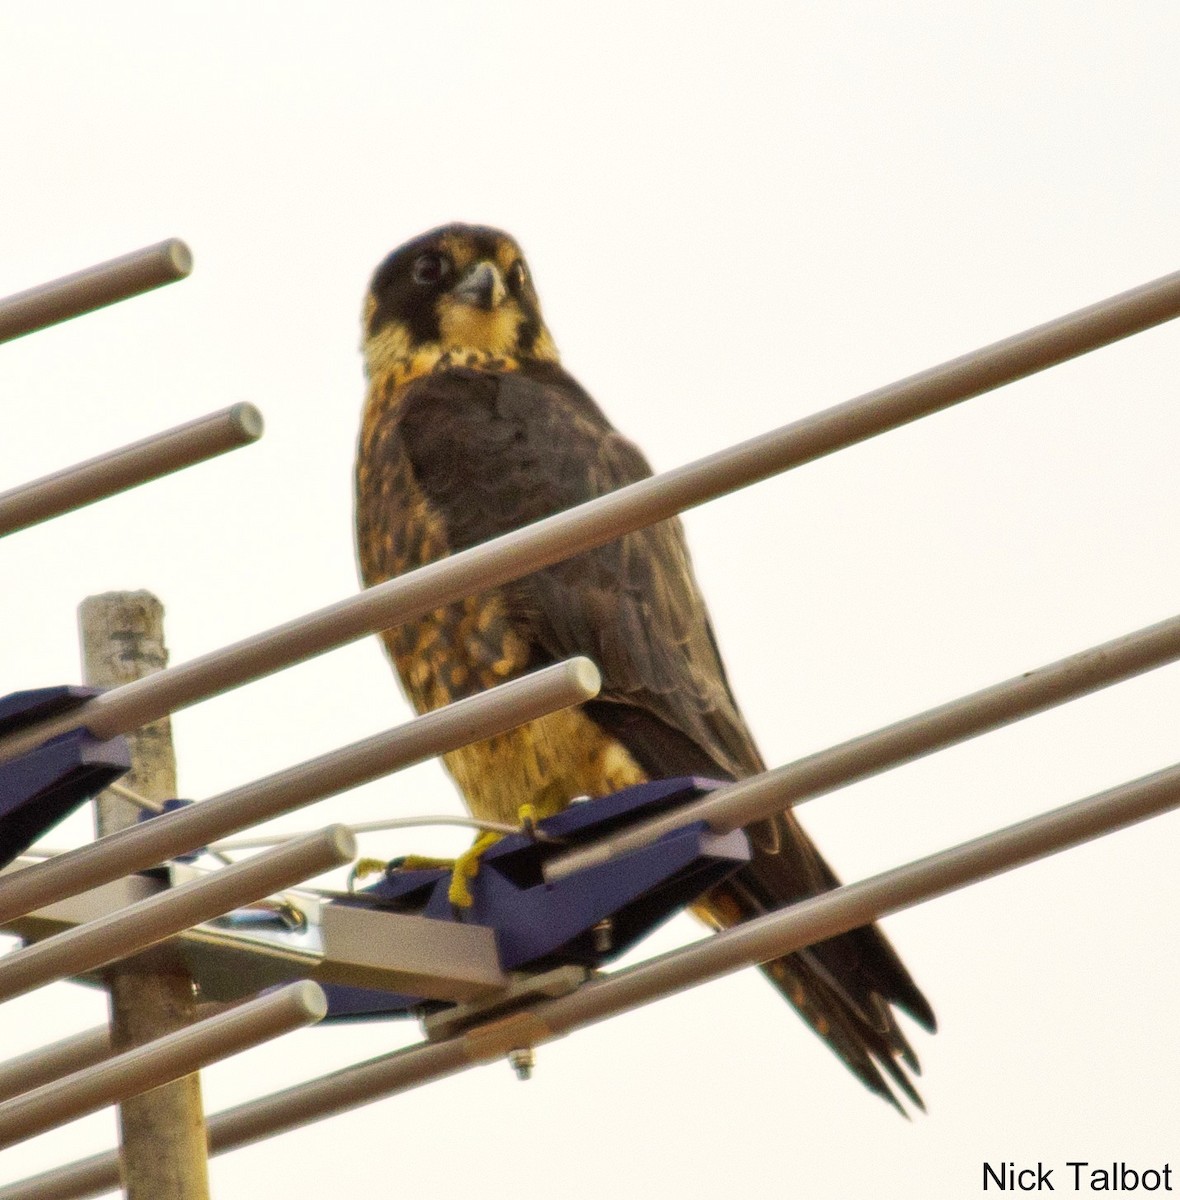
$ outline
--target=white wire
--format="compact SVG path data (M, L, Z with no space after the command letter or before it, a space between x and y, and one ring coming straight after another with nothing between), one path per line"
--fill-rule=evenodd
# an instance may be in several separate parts
M521 825L481 820L469 817L446 815L430 816L392 819L352 824L346 826L353 834L360 834L407 828L434 826L456 826L506 834L517 834L525 831ZM306 835L303 831L215 842L207 848L216 852L263 848Z
M160 815L164 810L164 805L159 802L147 798L118 782L112 782L107 785L107 790L127 801L144 811Z
M107 790L138 807L143 811L158 815L165 811L165 806L161 803L147 798L118 782L113 782L107 785ZM206 847L205 852L225 865L232 865L234 861L218 849L213 847Z
M389 830L435 826L447 826L469 828L509 835L524 832L524 826L453 815L430 815L421 817L397 818L352 824L346 827L355 834L381 832ZM260 849L280 844L304 836L303 832L295 832L215 842L204 848L205 852L225 864L232 864L227 851ZM111 785L111 790L117 789L125 798L149 811L151 802L120 785ZM25 851L26 855L40 857L52 857L65 851L36 847ZM301 912L294 889L277 897L297 912ZM533 830L534 835L543 840L547 839ZM198 866L198 870L210 870Z

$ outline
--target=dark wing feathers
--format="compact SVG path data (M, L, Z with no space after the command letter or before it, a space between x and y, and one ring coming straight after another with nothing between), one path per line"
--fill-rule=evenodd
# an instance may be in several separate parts
M588 715L626 747L653 778L689 774L738 779L765 768L734 701L692 570L680 521L668 520L536 573L506 588L513 617L535 650L535 665L583 653L597 662L605 681L601 698L585 706ZM421 378L410 385L400 409L400 433L420 488L446 521L453 550L463 549L647 477L652 471L639 450L615 431L589 396L559 367L541 364L503 375L460 369ZM921 1102L897 1060L917 1071L916 1060L889 1007L895 1003L928 1029L935 1025L931 1009L882 933L870 925L765 967L774 983L869 1088L897 1103L880 1069L915 1103ZM837 879L789 811L750 829L754 859L712 894L721 909L751 917L835 886Z
M693 579L680 523L672 519L541 571L509 588L515 613L528 622L528 639L544 662L584 653L597 663L605 680L603 699L638 707L696 741L725 775L739 777L765 769L729 690L701 596ZM419 484L433 506L443 511L455 551L648 477L652 470L638 450L613 430L589 397L558 368L546 367L537 378L518 373L499 376L473 371L453 371L416 380L402 402L401 432Z

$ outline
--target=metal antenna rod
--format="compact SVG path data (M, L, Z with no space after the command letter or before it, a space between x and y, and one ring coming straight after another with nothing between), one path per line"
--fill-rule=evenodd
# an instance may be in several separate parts
M7 1060L0 1067L0 1101L4 1101L68 1074L106 1059L111 1053L110 1032L108 1024L104 1024Z
M131 873L144 870L257 823L409 765L508 730L537 717L594 698L601 684L597 670L586 658L575 658L426 714L393 729L197 803L126 828L64 854L0 877L0 925L43 906Z
M688 805L552 857L543 867L544 878L551 882L650 843L673 830L703 820L717 833L728 832L810 799L858 781L1180 658L1180 615L1113 640L751 778L723 788Z
M109 1024L103 1024L40 1047L0 1063L0 1103L109 1058L113 1053ZM197 1006L197 1018L202 1019L226 1009L227 1005L217 1002L207 1002Z
M192 255L186 244L177 238L144 248L0 300L0 344L52 325L185 278L192 270Z
M414 1045L212 1115L206 1120L210 1154L224 1152L448 1076L464 1069L546 1041L740 969L766 962L871 922L882 917L1162 813L1180 804L1180 764L857 882L843 886L588 983L573 993L547 1000L444 1041ZM0 1189L0 1200L79 1200L118 1185L118 1155L107 1152Z
M4 956L0 963L0 1003L62 978L80 975L150 947L181 931L285 889L332 868L350 863L356 854L356 838L342 825L332 825L307 837L171 889Z
M31 482L0 493L0 537L20 530L256 441L264 431L261 413L251 404L241 403Z
M281 1035L318 1022L327 1014L327 999L318 985L305 979L117 1055L0 1104L0 1150L113 1103L144 1092L194 1072L207 1065Z
M392 628L424 612L571 557L690 508L1151 327L1180 315L1179 271L687 465L637 483L429 565L283 625L98 696L71 713L0 740L0 762L43 742L46 738L83 725L106 738L369 634Z

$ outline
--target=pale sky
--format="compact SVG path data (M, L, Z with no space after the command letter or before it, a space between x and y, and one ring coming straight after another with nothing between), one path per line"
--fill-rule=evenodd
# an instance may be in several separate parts
M0 348L8 431L0 446L0 490L243 399L263 410L268 431L259 445L6 540L0 552L8 634L0 651L5 691L79 680L75 606L87 593L146 587L163 598L174 663L353 593L351 463L363 391L357 314L370 271L391 248L426 228L455 219L503 226L522 242L565 364L660 468L674 466L1179 268L1180 9L1163 3L812 4L292 3L109 3L0 8L0 295L173 235L196 255L189 281ZM929 1113L908 1123L861 1089L754 971L728 978L544 1046L527 1085L499 1062L211 1161L218 1200L391 1192L488 1198L786 1195L818 1200L949 1200L981 1194L984 1160L1057 1165L1060 1192L1068 1159L1179 1167L1177 1046L1175 815L893 917L885 926L940 1017L937 1037L913 1031ZM689 539L738 698L768 761L778 764L1180 612L1176 406L1180 326L1155 330L688 514ZM807 805L802 818L843 878L857 878L1176 762L1180 668L1172 667ZM405 720L409 711L373 638L179 714L174 722L183 794L201 798ZM418 1039L409 1022L304 1031L205 1072L209 1112ZM460 810L453 785L433 763L299 813L287 827ZM63 983L7 1006L4 1051L18 1053L102 1020L102 995ZM0 1184L113 1146L109 1111L0 1153ZM365 853L457 852L466 837L453 831L366 838ZM639 948L638 958L702 935L682 917ZM85 814L52 834L56 846L90 836Z

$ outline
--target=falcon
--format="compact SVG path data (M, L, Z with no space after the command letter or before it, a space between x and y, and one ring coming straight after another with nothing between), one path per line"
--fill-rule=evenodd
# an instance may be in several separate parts
M510 236L493 228L453 224L423 234L390 254L375 271L363 307L363 349L368 380L356 469L356 537L362 580L368 587L646 477L652 472L641 451L614 429L590 395L563 369L521 249ZM581 796L599 797L651 779L696 775L732 781L766 769L734 699L692 567L680 521L667 520L517 580L448 605L381 635L409 698L422 713L574 655L589 656L604 680L599 698L449 754L444 760L474 817L514 823L523 809L543 819ZM919 1064L897 1020L895 1008L933 1032L934 1013L880 929L868 925L762 966L771 982L864 1085L901 1109L897 1091L922 1106L911 1079ZM748 828L753 859L694 906L694 912L718 930L837 886L838 880L789 810Z

